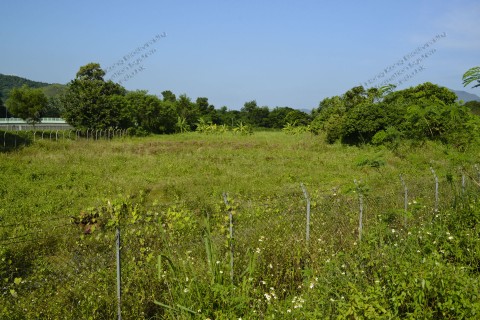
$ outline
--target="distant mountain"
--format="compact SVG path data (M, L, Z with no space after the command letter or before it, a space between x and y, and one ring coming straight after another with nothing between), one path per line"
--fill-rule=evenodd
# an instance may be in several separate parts
M475 101L480 101L480 97L474 94L469 93L464 91L449 89L457 95L458 99L459 100L463 100L464 102Z
M310 114L311 114L312 110L313 109L307 109L303 108L301 109L297 109L305 113Z

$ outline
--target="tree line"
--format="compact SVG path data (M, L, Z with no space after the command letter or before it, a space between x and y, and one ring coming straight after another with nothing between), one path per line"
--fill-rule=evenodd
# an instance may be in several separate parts
M7 103L8 111L32 123L38 122L40 118L48 112L60 116L77 129L128 129L133 134L165 134L195 130L199 122L220 125L236 126L240 123L254 127L281 129L288 123L308 124L311 120L311 116L305 112L288 107L277 107L272 110L265 106L259 107L255 100L247 102L241 110L230 110L225 106L218 109L211 105L206 97L199 97L194 101L185 94L177 96L172 92L168 90L162 92L162 97L158 97L143 90L129 91L119 84L109 80L104 80L105 72L98 63L90 63L81 67L72 81L66 87L64 92L53 99L46 100L42 98L42 93L35 89L26 87L16 88L11 91Z
M33 123L37 122L45 114L57 114L77 129L128 129L132 135L165 134L197 130L206 124L227 126L248 125L252 127L277 129L286 128L300 128L299 132L309 131L315 134L323 133L328 143L363 144L367 143L395 145L402 139L423 140L438 140L464 148L477 139L480 126L478 115L479 103L473 102L463 105L456 101L457 95L448 89L428 82L417 86L395 91L394 85L366 89L362 86L354 87L341 95L323 99L317 108L308 113L288 107L277 107L271 110L266 106L258 106L255 100L246 102L240 110L229 110L225 106L218 109L211 105L206 97L199 97L194 101L185 94L177 96L168 90L162 92L162 98L143 90L129 91L119 84L104 78L105 72L98 63L90 63L79 68L75 78L64 89L52 88L60 93L48 99L41 90L24 86L12 90L6 103L10 112ZM475 82L474 88L480 85L480 70L477 66L464 73L464 86Z
M466 106L458 103L456 94L444 87L427 82L422 84L402 90L394 91L394 86L365 89L361 86L355 87L342 95L324 99L320 104L319 108L314 110L314 119L311 124L312 130L317 133L324 132L327 142L332 143L339 141L346 144L364 144L369 143L387 145L395 148L400 141L406 139L420 142L428 140L441 141L461 149L468 147L471 143L479 141L480 118L476 115Z

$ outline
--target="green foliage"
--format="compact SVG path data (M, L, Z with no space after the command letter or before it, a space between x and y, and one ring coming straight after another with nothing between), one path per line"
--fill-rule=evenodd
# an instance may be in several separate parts
M478 116L480 116L480 101L469 101L464 104L465 107L469 108L472 113Z
M62 98L65 93L67 89L67 86L58 84L52 84L42 88L42 90L48 99L48 103L46 108L42 112L42 117L49 117L58 118L62 117L64 110L63 101L62 103Z
M268 125L269 108L265 106L263 107L258 107L256 100L251 100L253 101L246 102L241 110L245 115L246 123L254 127L267 127Z
M463 80L463 85L466 86L472 83L472 82L476 82L478 83L471 88L479 87L480 85L480 66L476 66L478 67L473 67L465 72L462 78Z
M377 132L385 128L387 119L385 112L385 108L378 104L360 104L351 108L344 118L340 136L343 143L352 144L369 143Z
M268 118L268 127L278 129L283 128L289 124L294 124L300 126L306 126L310 123L310 119L309 115L302 111L298 110L288 107L276 107L269 113Z
M182 119L182 125L177 120L177 130L180 132L187 132L195 129L195 124L197 123L200 116L200 112L198 106L194 103L192 103L190 98L186 94L182 94L175 103L176 111L177 109L178 119Z
M150 95L145 91L133 91L127 93L125 97L128 102L128 108L131 125L138 130L140 128L146 132L160 134L167 133L167 134L175 132L175 126L177 119L177 113L174 104L170 101L163 101L154 95Z
M480 206L477 186L468 179L466 190L461 190L457 166L462 165L475 179L478 175L473 166L478 161L478 147L461 152L447 148L438 141L427 141L419 147L411 146L401 158L386 148L330 145L309 134L289 135L279 132L258 132L254 135L189 134L117 139L106 141L69 140L65 141L40 141L11 153L0 153L2 168L0 172L0 319L112 319L116 317L115 228L121 228L123 319L352 319L356 318L475 319L479 316ZM303 181L310 193L312 214L309 246L305 246L305 203L298 183ZM434 165L440 179L440 206L438 212L432 211L433 179L428 167ZM357 235L359 191L363 193L365 226L361 243ZM399 173L403 173L409 189L408 213L404 211ZM230 275L230 244L234 246L233 282ZM229 236L229 212L234 216L234 237ZM229 191L228 206L222 199L224 190ZM356 188L353 178L363 182Z
M293 122L295 123L287 123L282 130L284 132L288 134L292 134L294 135L310 132L310 127L308 124L307 126L303 125L297 125L297 122Z
M166 90L162 92L163 100L163 101L168 102L176 102L177 99L176 98L175 94L173 94L170 90Z
M210 122L217 124L219 123L217 113L214 106L209 104L208 99L209 98L203 97L198 97L195 103L198 109L200 117Z
M200 133L209 134L223 134L229 131L229 129L225 124L221 125L218 125L211 122L207 122L202 116L197 124L196 128L196 132Z
M253 134L253 128L249 125L242 122L240 122L232 129L233 133L243 135L248 135Z
M382 166L385 166L385 161L379 156L377 156L372 159L370 158L364 158L357 161L357 166L362 167L366 166L374 168L378 168Z
M105 71L103 71L98 63L90 63L88 64L80 67L79 71L77 72L76 77L77 80L98 81L104 81L103 77L105 76Z
M479 119L462 106L455 102L457 96L447 89L427 82L412 88L393 92L392 86L379 89L372 88L366 91L361 87L356 87L348 91L340 97L327 98L322 101L319 108L314 112L316 116L312 123L312 132L317 134L322 131L326 132L327 143L332 143L338 140L345 144L383 144L395 149L402 137L418 142L429 140L438 140L464 150L478 139L478 134Z
M42 88L50 85L47 83L34 81L24 78L16 76L0 74L0 96L3 100L3 103L7 99L11 90L15 88L20 88L25 85L30 88Z
M329 143L333 143L338 140L341 139L343 130L343 125L344 119L341 115L335 114L334 113L331 117L330 116L324 125L324 126L326 133L326 141Z
M120 128L125 129L129 127L126 123L130 122L124 118L127 112L128 104L124 101L124 96L126 92L123 87L111 81L106 82L102 79L105 74L98 63L90 63L80 68L75 79L70 82L63 98L65 110L63 116L67 122L77 129L99 129Z
M178 116L177 118L176 127L177 132L182 133L188 132L190 131L190 127L187 122L186 118Z
M393 150L396 150L398 147L402 138L402 134L399 130L394 127L388 127L384 130L381 130L376 133L375 134L372 138L372 144L377 145L384 145L388 147Z
M44 94L41 89L36 89L30 88L25 85L20 88L15 88L11 90L9 97L5 103L9 111L14 115L23 119L29 123L34 124L40 122L41 118L41 112L47 108L48 102L47 98Z

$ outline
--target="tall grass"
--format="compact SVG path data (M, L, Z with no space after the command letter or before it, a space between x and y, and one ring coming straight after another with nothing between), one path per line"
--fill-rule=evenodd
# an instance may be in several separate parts
M371 146L357 147L324 144L324 139L307 134L287 135L277 132L258 132L253 135L204 135L197 133L104 141L38 141L26 147L0 154L0 276L3 282L0 300L0 316L6 319L67 319L76 318L111 319L116 317L114 225L119 222L122 231L123 293L123 316L127 319L209 319L392 318L477 318L479 310L479 220L478 187L469 182L465 193L459 185L462 166L476 176L473 166L478 159L478 148L461 154L441 144L427 143L421 146L401 145L395 151ZM311 198L311 239L308 246L305 241L305 202L300 182L304 184ZM363 241L358 241L358 191L353 179L360 181L365 207ZM440 180L440 211L432 212L434 183L429 167L434 168ZM403 187L398 174L403 175L410 196L407 214L404 209ZM229 210L233 214L235 237L229 238ZM233 282L230 276L231 243L234 247ZM223 201L223 192L229 193L229 208ZM87 228L79 222L87 218L91 225Z

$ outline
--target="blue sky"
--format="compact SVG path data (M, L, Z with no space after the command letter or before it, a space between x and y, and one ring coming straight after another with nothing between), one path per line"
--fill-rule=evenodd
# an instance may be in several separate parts
M479 89L462 88L462 75L469 68L480 65L480 2L476 0L339 1L209 1L134 1L2 0L0 4L0 72L51 83L66 83L73 79L80 66L96 61L105 69L126 57L125 63L106 75L107 80L115 72L122 72L123 76L137 69L137 73L121 83L129 90L144 89L155 95L169 89L178 95L184 93L193 99L204 95L217 109L224 105L231 109L240 109L246 101L256 100L259 106L287 106L304 109L315 108L323 98L341 94L352 87L362 84L388 70L381 80L390 79L397 72L395 83L406 78L397 88L404 88L428 81L454 89L459 89L480 95ZM129 72L125 68L127 64L134 65ZM377 85L381 82L376 80L370 85Z

